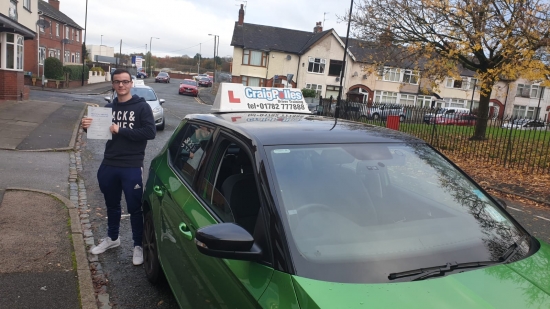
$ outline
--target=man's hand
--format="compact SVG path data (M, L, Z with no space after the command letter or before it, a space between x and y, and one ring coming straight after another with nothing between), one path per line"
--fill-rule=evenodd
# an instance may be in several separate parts
M110 132L114 134L117 134L119 131L119 126L117 124L113 123L110 127Z
M88 129L90 126L92 122L93 118L88 117L84 117L82 120L81 124L84 129Z

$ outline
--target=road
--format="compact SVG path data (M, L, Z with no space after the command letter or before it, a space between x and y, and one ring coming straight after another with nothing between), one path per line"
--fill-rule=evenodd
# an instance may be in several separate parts
M121 247L110 250L98 257L108 280L107 288L113 308L179 308L169 286L165 283L155 286L149 284L145 277L143 266L136 267L132 265L132 249L131 231L128 217L123 215L121 227ZM159 131L155 140L149 142L146 152L145 163L145 177L147 177L147 170L151 160L164 145L185 115L192 113L206 113L210 111L210 106L202 104L192 97L178 95L179 80L173 79L170 84L155 84L151 79L147 79L146 84L154 88L159 97L167 101L164 105L166 121L166 127L164 131ZM83 176L86 185L88 202L91 210L90 219L96 239L106 236L106 213L102 195L98 187L96 176L96 172L101 162L104 148L104 141L90 140L83 147L82 152ZM538 208L508 201L508 210L529 232L546 242L550 243L550 208ZM83 101L105 105L104 96L86 96L55 94L51 94L52 97L61 96L66 100Z
M112 308L179 308L170 289L166 283L153 287L146 279L143 266L136 267L132 263L133 246L129 218L123 214L120 233L122 243L120 247L109 251L99 256L100 263L109 281L107 287ZM146 179L150 163L169 138L173 131L187 114L196 113L207 113L210 109L209 105L201 104L194 97L178 95L179 80L173 78L169 84L154 83L154 79L146 79L145 82L155 90L159 98L167 100L163 105L166 121L165 131L158 131L155 139L148 142L144 164L144 179ZM96 239L105 237L107 228L105 219L106 215L103 198L97 183L96 173L103 157L104 141L96 140L88 140L81 153L83 168L83 175L86 187L88 203L91 209L90 220ZM103 100L104 95L87 98L90 102L99 103L101 107L107 103ZM204 87L201 91L208 90Z

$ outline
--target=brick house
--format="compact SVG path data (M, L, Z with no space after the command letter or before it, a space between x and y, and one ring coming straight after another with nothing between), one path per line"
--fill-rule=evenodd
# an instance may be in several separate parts
M8 0L1 2L0 7L0 100L11 100L24 99L28 98L29 89L24 87L24 42L31 40L35 37L36 32L34 31L37 18L38 7L36 2L31 0Z
M34 75L42 76L44 59L50 57L58 58L65 65L83 63L82 54L82 45L83 41L82 32L83 28L78 25L69 17L60 11L60 1L56 0L48 0L48 2L37 0L38 4L38 19L49 22L49 27L38 27L39 37L25 42L25 60L24 70L30 72Z

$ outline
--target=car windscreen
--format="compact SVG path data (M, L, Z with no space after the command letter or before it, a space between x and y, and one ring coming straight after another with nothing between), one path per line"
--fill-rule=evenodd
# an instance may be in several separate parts
M327 281L352 283L389 282L388 275L392 273L462 262L496 261L526 232L510 220L508 215L498 207L464 175L426 144L379 144L311 145L266 146L270 167L275 180L274 185L294 267L298 276ZM521 243L521 257L528 252L529 242L525 241Z
M184 80L182 83L182 84L189 85L197 86L197 82L188 80Z
M153 90L148 88L144 88L134 87L132 88L131 89L131 93L132 95L136 95L142 97L147 101L153 101L157 100L157 98Z
M160 72L157 76L168 76L168 74L164 72Z

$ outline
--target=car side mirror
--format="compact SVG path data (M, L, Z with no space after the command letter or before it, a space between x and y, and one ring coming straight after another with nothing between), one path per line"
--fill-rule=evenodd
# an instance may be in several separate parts
M199 252L208 256L227 259L254 261L258 259L262 256L262 251L254 242L254 238L242 227L234 223L221 223L204 227L197 230L195 238L195 243Z
M109 103L111 103L111 97L110 96L105 96L107 97L103 97L105 98L103 99Z
M159 103L162 105L164 102L165 104L165 99L159 99Z

